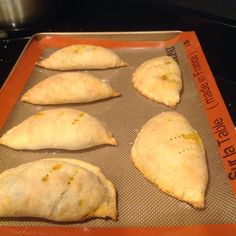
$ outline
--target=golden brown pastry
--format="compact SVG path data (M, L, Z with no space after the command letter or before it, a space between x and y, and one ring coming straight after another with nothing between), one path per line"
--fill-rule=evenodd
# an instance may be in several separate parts
M80 221L95 217L100 217L102 218L109 217L114 220L117 220L116 197L116 192L112 182L106 179L99 168L88 163L82 161L70 159L59 159L46 159L25 164L8 170L0 174L0 217L36 217L43 218L55 221Z
M51 76L35 85L22 96L21 101L25 101L34 104L38 104L42 105L53 104L79 103L85 103L108 98L112 97L116 97L120 95L119 93L113 90L111 86L107 83L99 79L92 75L86 73L78 72L64 72Z
M204 148L201 139L197 133L183 116L175 112L164 112L154 117L145 124L138 135L132 148L132 160L135 165L147 179L159 187L164 192L190 204L196 208L203 208L205 204L204 196L208 180L208 172Z
M154 58L145 62L138 67L135 71L133 75L132 80L134 87L144 96L152 100L157 102L162 103L170 107L175 108L178 103L179 103L180 99L180 93L182 89L182 82L181 73L180 69L178 65L171 57L167 56L160 57Z
M117 145L117 142L110 131L106 128L105 124L88 114L78 110L62 108L62 109L45 110L37 113L11 129L0 138L0 144L16 149L29 149L34 150L51 148L58 149L79 150L103 144Z
M103 47L92 45L81 44L77 45L74 45L62 48L53 53L47 58L38 62L37 65L46 68L56 70L64 70L87 69L103 69L127 66L127 65L116 53L109 49Z

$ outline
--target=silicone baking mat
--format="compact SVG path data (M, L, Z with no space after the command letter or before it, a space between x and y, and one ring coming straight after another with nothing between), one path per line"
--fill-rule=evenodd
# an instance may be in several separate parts
M1 230L23 229L32 233L35 228L47 235L47 229L51 232L58 228L81 229L81 232L99 233L101 229L114 230L134 230L141 234L142 227L154 230L162 230L168 228L169 230L184 229L193 225L200 231L202 225L233 224L236 219L236 203L233 192L235 188L233 178L235 174L233 169L234 159L234 147L235 133L231 121L202 52L194 32L183 33L177 32L156 33L123 34L90 34L58 35L40 34L32 38L1 92L0 102L3 115L1 119L3 125L0 135L30 116L39 111L55 108L67 107L81 110L90 114L105 122L118 140L119 145L115 147L105 145L80 151L48 150L31 151L27 150L18 151L0 145L0 172L27 162L39 160L45 158L73 158L89 162L100 167L105 176L113 182L117 190L118 220L92 219L86 222L64 223L57 223L37 218L0 218ZM175 110L185 116L202 137L206 149L209 174L209 181L206 193L206 207L202 210L196 210L187 204L165 194L144 178L140 172L133 165L130 156L130 151L138 132L149 119L163 111L171 111L172 109L141 96L134 88L131 81L132 74L137 67L146 60L163 55L168 55L172 57L178 62L181 69L184 87L181 97L181 101ZM96 76L109 83L123 95L121 97L85 104L81 104L49 106L40 106L20 102L20 96L35 84L49 76L61 72L44 69L34 65L37 59L46 57L59 48L78 43L94 44L111 48L123 59L128 62L129 66L115 69L83 71ZM2 110L3 103L10 95L11 98ZM222 132L228 135L223 136Z

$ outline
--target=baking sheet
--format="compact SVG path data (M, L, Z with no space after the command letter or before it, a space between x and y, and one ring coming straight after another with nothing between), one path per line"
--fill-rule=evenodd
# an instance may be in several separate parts
M93 70L88 72L110 83L122 96L117 98L109 99L88 104L83 104L48 106L38 106L20 102L18 98L15 106L0 133L0 136L9 129L36 112L57 107L69 107L84 111L104 121L118 140L119 147L101 146L80 151L48 150L30 151L26 150L18 151L0 145L0 171L31 161L47 158L72 158L84 160L100 167L107 178L113 182L117 190L118 196L118 221L99 219L94 219L81 223L56 223L42 219L30 218L1 218L0 225L5 226L55 226L104 227L149 227L178 226L198 224L216 224L221 223L225 224L234 223L236 219L236 203L219 154L217 143L212 134L211 126L208 121L205 109L199 95L185 51L183 43L179 42L170 49L155 47L113 47L114 51L129 63L129 67L105 70ZM178 60L182 72L184 87L180 103L177 107L176 111L185 116L202 137L206 149L209 172L209 182L206 194L206 208L202 210L196 210L187 204L165 194L144 178L131 162L130 151L137 134L140 129L149 119L163 111L169 111L173 109L147 99L139 94L133 87L131 81L132 74L137 66L146 60L158 56L169 54L171 50L173 57ZM35 66L21 95L38 82L58 72L40 68ZM54 52L56 48L46 48L40 56L45 57Z

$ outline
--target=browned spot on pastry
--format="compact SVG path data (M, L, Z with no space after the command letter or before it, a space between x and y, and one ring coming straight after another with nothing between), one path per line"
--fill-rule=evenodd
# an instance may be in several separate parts
M168 77L165 75L161 76L160 79L164 81L168 80Z

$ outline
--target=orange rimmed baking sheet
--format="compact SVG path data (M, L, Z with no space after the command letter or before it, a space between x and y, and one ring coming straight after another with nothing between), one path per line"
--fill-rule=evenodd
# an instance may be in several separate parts
M232 172L227 166L233 163L234 153L225 153L227 147L235 143L235 133L233 125L209 68L196 36L193 32L175 33L174 37L160 40L161 36L157 33L133 34L131 38L121 34L116 39L115 34L68 35L60 35L46 34L33 38L2 89L0 96L0 104L4 104L8 100L7 106L4 107L0 121L2 125L7 120L3 130L15 122L14 118L22 111L33 112L34 107L27 104L23 107L17 100L22 91L33 85L38 78L39 70L35 71L34 64L41 53L49 53L54 49L77 43L89 43L112 48L125 57L129 58L130 65L129 72L124 68L106 72L92 72L98 74L109 73L108 80L123 91L121 99L78 107L87 111L94 112L102 117L100 113L93 110L96 106L107 111L110 117L103 117L108 122L114 121L113 128L121 143L119 149L123 148L126 150L121 152L122 158L114 148L104 148L91 151L92 157L86 158L85 153L77 152L80 156L90 162L94 161L106 171L106 167L113 169L113 173L107 172L118 186L118 191L120 210L119 220L115 223L109 223L98 221L98 225L58 225L42 222L40 227L36 223L23 226L19 223L9 226L6 222L4 227L0 227L0 234L4 235L9 234L14 235L19 234L34 235L38 234L47 235L73 234L98 235L126 235L133 233L140 235L146 234L181 235L190 230L192 235L210 235L221 232L221 236L227 232L236 230L236 226L232 223L235 219L233 214L234 204L230 188L226 194L231 202L230 215L227 219L227 213L222 210L228 203L223 199L224 193L217 195L214 191L225 189L219 186L217 190L216 182L221 184L221 177L224 184L229 182L222 173L218 176L214 171L214 155L220 167L217 145L218 143L228 175ZM149 56L167 54L178 58L184 72L185 89L182 95L182 100L177 110L185 115L191 105L196 107L195 116L199 110L209 116L207 121L205 114L201 114L197 117L193 117L187 114L195 126L199 127L201 134L207 136L211 128L216 139L212 149L208 148L208 153L211 152L209 165L211 182L207 194L207 206L208 216L215 220L208 220L203 216L205 211L198 211L167 196L162 193L144 179L135 169L131 171L137 179L130 182L136 187L136 194L139 187L138 181L144 189L148 188L156 195L150 194L151 202L146 205L150 211L153 203L166 203L168 209L181 208L175 212L165 212L165 207L160 209L160 213L154 211L146 212L140 206L144 197L139 200L127 192L129 204L122 202L121 196L126 192L122 190L122 172L127 174L129 170L129 149L131 145L130 141L135 137L136 133L135 129L140 129L150 115L169 109L162 105L158 105L141 97L132 88L129 95L125 94L125 87L130 86L129 82L131 73L142 60ZM120 121L121 117L132 118L127 112L127 107L121 108L125 101L129 101L133 107L138 101L147 107L141 107L139 123L135 127L129 120L125 121L132 130L121 135L119 131L121 125L126 128L126 124ZM103 157L105 152L108 156L112 151L116 156L117 161L127 161L127 169L116 171L116 167L121 168L123 163L114 164L114 159L107 160L94 160L96 155ZM135 214L130 212L127 204L137 208L135 213L141 220L132 222L132 218ZM30 155L36 155L38 159L42 157L42 152L28 152L23 161L27 161ZM219 133L224 131L225 128L227 133L226 139L221 141ZM191 214L198 219L187 220L185 213ZM211 144L211 137L204 137L204 141ZM198 92L203 100L200 104L195 96L199 96ZM217 204L222 201L222 208L217 210ZM233 191L235 192L235 182L231 181ZM215 193L216 203L211 202ZM48 152L43 157L55 154ZM55 153L59 155L68 155L68 153ZM122 142L122 135L128 139ZM108 112L112 109L116 116ZM48 75L52 72L46 71L44 75ZM11 97L10 101L6 98L9 94ZM9 167L13 164L5 161ZM216 215L222 213L222 219ZM13 112L9 115L16 101ZM221 221L225 216L228 221ZM169 220L170 223L159 223ZM120 77L116 76L112 77L116 72ZM14 150L11 154L18 155ZM139 60L136 55L142 55ZM8 148L2 149L6 153ZM136 41L141 35L142 39ZM195 77L195 83L191 79ZM158 221L155 228L155 220ZM27 115L21 114L22 118ZM206 107L203 110L202 104ZM155 110L150 112L150 108ZM127 191L127 186L123 186Z

